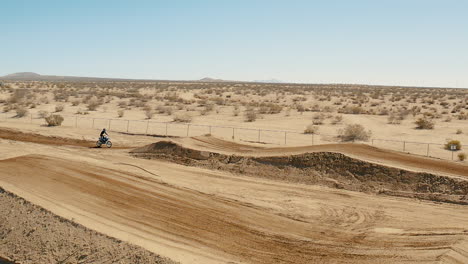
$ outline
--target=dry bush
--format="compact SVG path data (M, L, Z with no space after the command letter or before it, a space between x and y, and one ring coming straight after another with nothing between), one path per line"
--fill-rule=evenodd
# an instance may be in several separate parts
M444 145L444 149L448 150L452 150L451 147L452 145L456 146L456 151L461 150L462 146L460 141L458 140L450 140Z
M312 121L313 125L322 125L324 121L325 118L323 114L316 114L312 117Z
M459 153L457 156L459 160L460 161L464 161L465 160L467 155L464 153Z
M254 122L257 118L257 114L255 110L256 109L250 108L248 108L244 113L245 121L248 122Z
M64 120L64 118L62 116L54 114L44 118L48 126L60 126Z
M16 116L14 117L18 117L18 118L26 116L28 114L28 110L24 107L22 106L20 106L16 108Z
M304 134L317 134L319 129L319 127L314 125L315 124L311 124L309 125L308 125L304 131Z
M334 125L341 124L343 120L343 119L342 115L337 115L333 117L331 121L331 124Z
M55 112L62 112L64 109L64 105L56 105L55 108Z
M81 115L87 115L90 113L88 111L84 111L80 109L78 109L76 113L76 114Z
M366 131L364 127L362 125L358 124L349 124L343 129L338 130L338 137L341 141L346 142L359 140L362 141L368 141L372 134L371 130Z
M434 127L434 122L431 120L425 117L421 118L419 118L414 122L416 125L416 129L433 129Z
M156 107L156 111L160 114L163 114L172 115L173 111L172 107L168 106L164 106L160 105Z
M45 110L41 110L38 112L38 116L41 118L44 118L48 116L49 116L49 112Z
M143 112L145 112L145 117L146 115L147 119L152 119L155 113L152 109L147 109Z
M78 106L80 104L80 100L75 100L71 102L72 104L72 106Z
M89 100L87 107L89 111L95 111L101 104L101 102L98 102L100 101L94 98L93 98Z
M177 114L174 118L174 122L186 123L190 123L192 121L192 117L187 113L183 113L185 114Z
M456 134L461 134L464 132L460 129L457 129L456 132Z
M125 112L125 111L121 109L122 110L118 110L117 113L119 118L122 118L124 116Z

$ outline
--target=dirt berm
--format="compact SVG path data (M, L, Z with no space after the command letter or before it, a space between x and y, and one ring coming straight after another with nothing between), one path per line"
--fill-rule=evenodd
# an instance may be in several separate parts
M174 262L137 246L109 237L53 214L50 212L0 188L0 264L31 263L61 263L65 264L70 263L145 263L172 264Z
M229 155L187 148L170 141L160 141L131 151L132 155L139 158L156 159L164 159L181 164L240 173L244 175L308 184L318 184L336 188L369 193L375 193L418 198L422 199L468 205L468 181L463 179L421 172L415 172L368 162L352 158L340 153L328 152L318 152L284 156L256 157L249 156Z

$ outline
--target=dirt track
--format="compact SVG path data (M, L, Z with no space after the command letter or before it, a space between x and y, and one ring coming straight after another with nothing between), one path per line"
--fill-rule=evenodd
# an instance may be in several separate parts
M5 191L0 188L0 234L1 238L0 255L9 259L21 260L21 264L54 263L103 263L108 262L125 264L146 263L171 264L172 262L146 250L95 232L75 223L59 217L28 202L23 199ZM8 264L14 263L0 257L0 263Z
M0 186L60 215L98 231L141 246L152 251L186 263L324 263L361 263L432 262L463 263L468 261L468 226L466 222L468 211L466 206L422 202L417 200L377 196L328 188L250 178L219 171L212 171L164 162L134 159L123 152L110 150L94 159L95 151L83 148L69 148L61 146L48 155L22 155L0 161ZM122 161L158 174L156 176L132 166L116 165ZM46 153L47 146L35 145L35 152ZM3 144L4 149L17 147Z
M298 147L273 148L245 145L227 141L211 137L193 137L195 138L174 139L173 141L195 149L217 152L228 154L240 154L244 156L281 156L299 154L310 152L335 152L344 154L353 157L390 166L401 167L421 171L442 173L468 177L468 165L459 163L413 155L394 151L381 149L363 144L332 144Z

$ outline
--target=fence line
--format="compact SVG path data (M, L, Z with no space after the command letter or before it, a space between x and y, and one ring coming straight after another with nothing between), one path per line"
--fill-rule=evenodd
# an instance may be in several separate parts
M175 136L181 137L198 136L209 134L222 138L250 142L269 144L297 146L323 144L338 143L336 135L318 134L306 134L300 131L251 128L231 126L197 124L168 122L149 120L136 120L113 118L86 117L74 115L62 115L64 118L63 126L95 129L104 127L112 131L127 133L146 135ZM372 138L370 142L371 145L425 156L447 159L453 159L453 152L444 150L444 144L387 139L376 138ZM34 118L33 113L20 118L8 117L8 113L3 113L4 120L35 123L46 125L44 118ZM413 145L422 145L423 147L416 147ZM328 137L327 139L323 140L324 137Z

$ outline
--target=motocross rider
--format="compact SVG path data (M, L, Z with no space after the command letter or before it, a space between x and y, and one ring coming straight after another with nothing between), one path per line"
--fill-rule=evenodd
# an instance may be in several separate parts
M100 134L100 140L104 142L107 141L108 133L106 132L106 128L103 128L103 129Z

